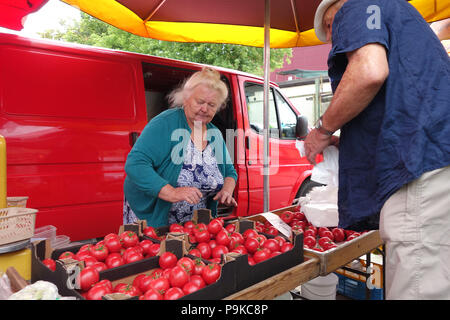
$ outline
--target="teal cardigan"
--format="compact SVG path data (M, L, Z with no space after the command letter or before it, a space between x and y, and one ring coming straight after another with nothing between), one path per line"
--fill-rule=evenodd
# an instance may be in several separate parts
M138 218L142 220L147 220L147 224L154 227L158 227L168 225L168 212L173 204L157 197L161 188L168 184L176 187L179 174L182 168L184 160L184 151L190 138L191 130L187 123L183 108L167 109L155 117L147 124L128 155L125 165L126 177L124 183L124 194L131 208ZM210 122L207 126L207 138L214 150L219 169L223 177L233 177L237 182L237 174L227 149L221 132ZM213 216L217 216L217 202L209 198L207 206L212 212Z

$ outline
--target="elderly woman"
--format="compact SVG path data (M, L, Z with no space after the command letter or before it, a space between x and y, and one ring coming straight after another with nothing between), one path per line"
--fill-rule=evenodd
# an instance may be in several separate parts
M126 178L124 184L124 224L131 223L137 219L147 220L148 225L155 227L176 223L182 223L191 219L194 210L202 208L210 208L214 217L217 213L218 202L228 205L237 206L236 202L232 195L236 184L237 175L220 132L211 122L215 114L224 107L228 94L228 88L220 78L219 71L206 67L189 77L179 89L174 90L168 97L172 107L152 119L144 129L129 154L125 166Z

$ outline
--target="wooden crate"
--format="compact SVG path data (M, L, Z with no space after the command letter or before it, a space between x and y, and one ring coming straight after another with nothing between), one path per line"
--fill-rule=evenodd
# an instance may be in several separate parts
M373 250L383 244L378 230L372 230L350 241L341 244L337 247L324 252L320 252L310 249L305 248L304 253L305 255L318 257L320 262L320 275L325 276L352 261Z

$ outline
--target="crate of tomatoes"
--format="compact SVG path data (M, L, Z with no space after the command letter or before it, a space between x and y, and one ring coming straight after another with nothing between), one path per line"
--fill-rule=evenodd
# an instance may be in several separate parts
M320 275L324 276L355 259L369 252L383 244L378 230L369 230L360 232L336 227L317 227L308 221L301 209L301 205L295 205L274 211L273 213L279 216L281 220L294 230L304 233L303 243L305 254L318 257L320 261Z
M187 297L189 299L220 299L219 294L228 295L234 291L234 278L233 263L221 264L215 263L187 254L185 241L178 233L169 234L162 241L145 236L141 231L147 227L143 224L138 226L134 225L122 226L117 234L111 233L103 238L89 239L63 248L52 250L49 241L41 241L32 244L32 282L39 280L46 280L56 284L61 294L75 296L80 299L96 300L109 298L114 299L175 299ZM158 295L146 294L151 288L159 288ZM145 274L145 281L140 282Z

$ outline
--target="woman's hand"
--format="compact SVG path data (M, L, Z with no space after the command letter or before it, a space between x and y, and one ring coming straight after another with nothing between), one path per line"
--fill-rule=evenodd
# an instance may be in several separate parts
M231 193L223 189L221 189L216 195L213 199L214 200L219 201L219 203L222 203L228 206L237 206L237 203L233 197Z
M181 201L185 201L191 204L195 204L199 203L203 195L199 189L195 187L179 187L175 188L168 184L163 187L157 196L163 200L168 201L173 203Z

